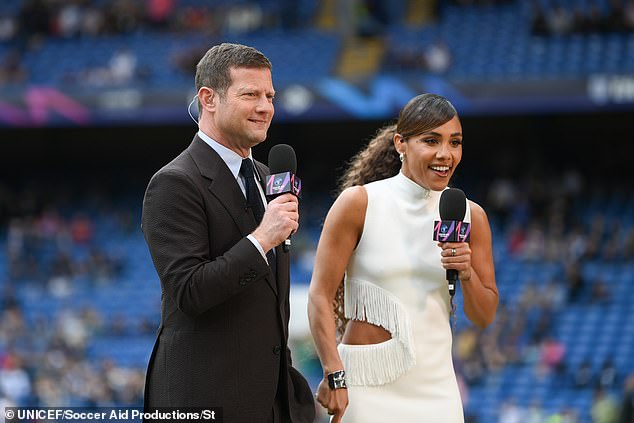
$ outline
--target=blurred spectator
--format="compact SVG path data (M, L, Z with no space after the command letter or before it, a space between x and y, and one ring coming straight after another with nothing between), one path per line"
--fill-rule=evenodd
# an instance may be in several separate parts
M545 13L539 1L534 0L532 4L532 12L531 33L536 36L542 36L547 35L549 31L548 24Z
M524 419L521 423L543 423L545 419L544 412L541 405L539 401L533 400L529 406L526 410Z
M177 14L175 26L176 26L176 30L185 31L193 31L213 37L217 37L220 33L223 19L223 14L217 10L213 11L205 7L184 7L186 8L181 8ZM211 42L205 45L208 49L209 44L213 44Z
M498 423L525 423L525 412L521 407L517 405L516 401L513 397L503 402L500 409Z
M618 373L615 365L611 358L607 358L604 362L599 372L598 379L598 383L600 388L606 391L608 391L616 387L618 378Z
M27 373L22 367L22 360L18 354L10 352L3 357L0 369L0 388L2 395L14 403L22 405L26 405L31 392L31 384Z
M565 359L566 349L564 345L553 337L548 336L542 344L541 346L540 363L540 373L547 374L553 371L558 374L562 374L565 369Z
M160 29L166 29L169 25L170 17L174 14L176 5L175 0L146 0L146 11L147 19L153 27Z
M28 73L22 62L22 56L19 50L13 49L4 55L0 64L0 87L7 84L17 84L26 82L28 77Z
M406 46L391 44L384 58L384 68L396 71L426 71L433 74L445 74L450 68L452 59L450 50L444 41L439 39L425 46Z
M580 34L632 31L634 27L634 1L628 0L625 6L621 0L610 0L607 5L607 12L603 13L601 8L596 2L591 2L584 7L577 4L570 11L561 5L557 5L547 10L542 9L541 4L535 0L533 6L531 32L536 36L554 35L563 36L571 33Z
M609 303L611 298L611 294L607 284L600 275L594 280L592 284L591 295L591 302L598 304L605 304Z
M93 37L103 34L105 23L105 18L103 9L95 5L87 5L83 10L80 20L79 26L81 34L84 35Z
M82 0L75 0L73 1L69 1L62 5L58 11L55 21L54 30L57 35L64 38L72 38L77 37L80 31L83 11Z
M590 362L588 359L584 359L579 365L575 372L573 376L573 382L575 387L579 389L585 389L592 386L594 380L592 367Z
M626 233L623 243L623 259L628 261L634 259L634 228L630 228Z
M634 0L629 0L626 5L624 9L624 25L626 30L629 31L634 31Z
M554 279L550 279L543 290L540 300L541 305L544 309L549 310L556 311L561 309L564 305L566 301L566 292L564 287L562 283Z
M593 401L591 409L591 414L593 423L617 423L618 413L618 408L616 403L612 397L605 391L601 388L597 388L594 392L593 397Z
M502 177L494 180L489 186L487 197L487 204L491 210L502 218L504 222L516 203L517 201L517 187L510 177Z
M564 35L568 34L572 31L573 25L572 19L568 11L562 5L558 5L551 11L547 21L548 29L551 34L558 35Z
M618 423L634 423L634 372L626 378L623 388L621 406L620 404L619 418Z
M135 54L129 49L120 49L114 53L109 62L109 69L113 85L125 85L133 81L137 73L137 59Z
M586 26L586 19L584 11L581 6L577 6L573 8L572 15L572 32L576 34L582 34L588 32L588 28Z
M426 65L423 52L418 48L410 46L390 45L384 59L384 67L389 70L396 71L401 71L424 70Z
M78 213L72 220L70 223L70 231L72 238L73 242L80 244L87 244L91 242L93 238L94 232L94 226L92 220L82 213Z
M526 237L523 243L522 256L525 260L532 261L541 260L545 249L546 241L543 227L541 223L534 219L529 225L526 233Z
M18 28L15 18L13 16L0 14L0 42L7 42L13 39L16 34L17 34Z
M585 281L581 273L581 265L577 262L569 263L566 267L566 274L565 276L567 285L568 295L568 303L574 303L580 300L585 286Z
M264 19L261 7L255 3L249 3L230 7L226 12L224 21L225 25L224 29L227 34L234 35L249 33L259 29L263 26Z
M424 60L426 68L431 73L440 75L446 73L449 69L451 65L451 53L447 44L441 40L437 40L424 49Z
M143 20L143 10L142 6L139 2L131 0L116 0L108 3L105 13L105 17L104 21L105 25L105 31L109 33L129 33L140 27Z

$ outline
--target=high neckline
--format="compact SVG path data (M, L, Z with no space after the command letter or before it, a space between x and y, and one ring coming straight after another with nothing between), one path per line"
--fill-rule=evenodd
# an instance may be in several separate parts
M400 171L394 178L396 184L402 191L411 196L417 199L428 199L432 197L439 196L443 191L435 191L421 186L406 176Z

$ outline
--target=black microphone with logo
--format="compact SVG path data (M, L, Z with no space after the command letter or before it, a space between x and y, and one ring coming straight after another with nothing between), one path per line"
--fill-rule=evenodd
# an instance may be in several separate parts
M266 177L265 193L269 201L278 196L286 193L290 193L301 199L301 191L302 187L301 180L295 175L297 167L297 161L295 151L290 145L284 144L279 144L272 147L269 153L268 160L270 175ZM283 248L284 252L288 252L291 245L291 235L284 241Z
M471 224L463 221L466 214L466 196L462 190L455 188L450 188L443 191L441 195L439 206L440 221L435 221L433 237L434 241L443 242L470 242ZM455 293L456 283L458 280L458 271L454 269L446 269L446 276L448 283L449 292L452 297Z

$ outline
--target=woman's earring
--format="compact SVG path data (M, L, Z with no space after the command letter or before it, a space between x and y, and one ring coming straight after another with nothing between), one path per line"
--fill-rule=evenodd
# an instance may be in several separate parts
M405 157L404 153L402 152L399 153L399 158L401 162L403 162Z

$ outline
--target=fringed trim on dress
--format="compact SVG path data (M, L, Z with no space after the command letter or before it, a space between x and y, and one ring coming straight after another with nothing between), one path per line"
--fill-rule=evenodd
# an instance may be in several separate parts
M406 310L396 297L388 291L368 282L355 279L346 279L344 309L346 318L367 322L384 328L391 333L392 339L383 343L370 345L340 345L340 353L347 376L349 385L375 386L392 382L414 366L416 362L409 319Z

